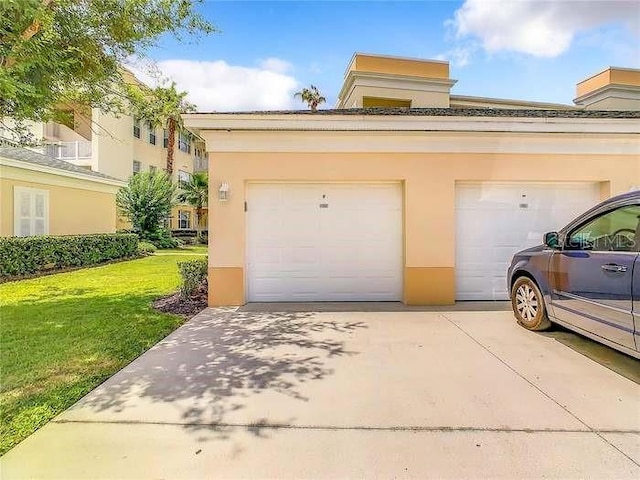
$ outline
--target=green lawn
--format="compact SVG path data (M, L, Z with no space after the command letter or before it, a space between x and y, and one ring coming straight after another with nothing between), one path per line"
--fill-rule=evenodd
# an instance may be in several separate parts
M156 312L149 306L152 300L177 289L180 281L175 262L195 257L171 255L157 256L0 285L0 415L0 455L5 452L161 339L183 322L180 317Z
M161 254L166 253L175 253L198 254L207 254L208 248L206 245L190 245L177 249L165 249L159 250L155 253Z

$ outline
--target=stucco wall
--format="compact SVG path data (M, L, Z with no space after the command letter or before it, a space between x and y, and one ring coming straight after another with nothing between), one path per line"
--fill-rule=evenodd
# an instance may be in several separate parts
M640 183L640 157L636 154L549 153L549 144L558 143L557 149L562 150L563 140L540 139L539 153L476 153L488 148L477 138L469 140L467 153L393 153L393 149L369 153L329 151L325 153L296 151L210 152L210 255L210 304L215 305L244 303L245 229L244 201L247 183L253 181L327 182L338 181L402 181L405 189L405 248L404 301L409 304L449 304L455 301L455 182L497 181L558 182L600 182L603 197L623 192ZM250 150L253 139L263 135L282 139L281 150L310 143L303 141L296 143L296 136L311 136L320 132L293 133L249 132L243 143ZM316 138L316 142L328 150L338 142L343 133L326 133L327 138ZM230 199L226 202L216 202L218 185L224 181L230 185ZM214 146L223 133L205 133L208 145ZM370 145L363 135L359 145ZM590 145L586 137L575 140ZM518 138L510 140L517 146ZM570 142L564 149L571 151ZM357 137L358 133L348 133L352 137ZM503 141L509 136L502 134ZM465 142L460 136L458 143ZM500 142L492 148L499 148Z
M405 58L386 56L360 54L356 54L349 68L352 71L356 71L378 73L387 73L397 75L415 76L425 78L432 78L449 79L449 62Z
M23 170L17 168L2 166L0 170L0 236L14 236L14 187L16 186L47 190L49 194L49 234L54 235L115 232L116 227L116 217L115 194L118 187L38 172Z
M119 117L101 112L93 108L93 116L96 127L92 139L92 163L95 171L126 181L132 172L133 148L133 121L132 117L125 115Z
M364 97L406 100L411 102L410 106L416 108L428 107L439 108L445 108L449 106L449 98L448 89L444 91L431 91L409 90L406 88L393 88L377 86L368 86L356 85L351 91L343 103L343 108L359 108L365 106L363 100ZM379 107L384 105L375 105Z
M640 70L635 69L617 68L609 68L578 83L576 89L576 93L577 97L585 95L598 89L610 84L633 86L640 86Z

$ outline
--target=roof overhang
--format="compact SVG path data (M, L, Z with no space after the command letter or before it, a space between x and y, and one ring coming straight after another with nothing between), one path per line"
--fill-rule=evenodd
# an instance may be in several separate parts
M127 182L115 179L104 178L88 174L84 174L79 172L69 171L44 165L41 165L25 161L0 156L0 166L5 166L49 174L58 176L65 177L117 187L121 187L126 186Z
M507 116L491 117L456 115L436 116L410 115L343 115L337 114L325 115L305 113L269 114L251 113L247 114L219 113L199 113L183 115L185 125L200 132L207 131L388 131L495 132L579 133L640 134L640 123L637 118L620 118L598 117L594 118L556 117L525 117Z

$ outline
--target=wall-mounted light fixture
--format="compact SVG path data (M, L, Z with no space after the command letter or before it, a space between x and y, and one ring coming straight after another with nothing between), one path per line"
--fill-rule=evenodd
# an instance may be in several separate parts
M222 182L218 190L218 200L221 201L227 201L229 197L229 187L228 183L224 182Z

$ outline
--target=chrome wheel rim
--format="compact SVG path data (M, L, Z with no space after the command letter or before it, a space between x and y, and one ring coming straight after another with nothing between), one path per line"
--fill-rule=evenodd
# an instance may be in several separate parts
M522 320L529 322L533 321L536 317L539 311L539 302L536 293L530 285L525 283L525 284L520 285L516 291L516 309L518 314Z

